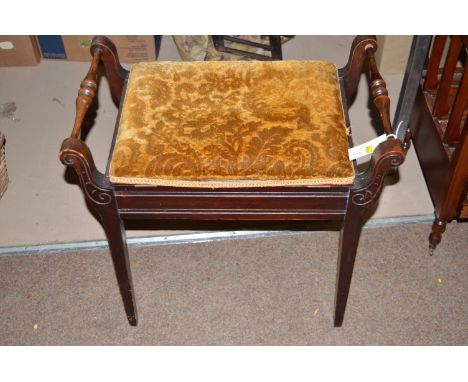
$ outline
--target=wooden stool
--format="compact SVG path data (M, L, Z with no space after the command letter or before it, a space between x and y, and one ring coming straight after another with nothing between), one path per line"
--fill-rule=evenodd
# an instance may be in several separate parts
M63 141L59 159L66 165L73 167L79 176L84 195L100 216L106 233L129 324L137 325L137 314L123 223L124 219L262 220L336 220L342 222L338 266L334 325L342 325L360 233L369 212L381 193L385 175L404 161L405 155L401 142L393 136L389 115L389 100L384 82L378 72L373 55L378 47L374 36L362 36L355 39L352 45L348 65L339 71L332 63L317 61L197 62L188 63L158 62L135 64L129 73L120 66L115 46L106 37L96 37L91 44L92 65L79 90L75 123L70 137ZM353 146L347 109L355 95L366 57L369 64L371 93L388 137L374 150L369 168L364 173L358 173L355 161L348 160L348 148ZM96 170L90 150L79 137L83 119L97 92L97 69L102 60L113 96L120 106L109 162L105 175Z

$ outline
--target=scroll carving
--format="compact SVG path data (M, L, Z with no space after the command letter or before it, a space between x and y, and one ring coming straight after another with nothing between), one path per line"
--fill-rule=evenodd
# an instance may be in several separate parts
M118 64L117 51L114 45L106 38L101 36L93 39L91 48L92 60L91 65L86 76L81 83L76 102L76 114L73 129L69 138L63 142L60 154L60 159L65 165L73 167L79 177L82 189L87 199L97 207L111 205L115 200L112 187L104 176L96 168L91 153L85 143L79 139L80 132L84 119L89 108L97 94L98 86L97 78L99 65L102 60L110 77L111 88L114 96L120 99L123 85L127 72Z
M365 188L361 189L355 191L352 196L352 203L360 206L364 206L370 203L377 198L380 193L380 189L382 188L383 180L383 175L380 173L375 176L375 177L371 183Z
M400 150L402 152L390 152L377 159L376 165L367 171L372 171L372 177L368 173L363 175L363 179L369 179L364 186L358 188L352 191L351 201L355 205L368 207L376 200L377 200L382 190L384 179L386 174L391 168L395 168L402 164L405 158L404 153L401 148L401 144L399 144ZM391 140L397 142L399 142L398 140Z
M60 159L65 165L72 166L79 176L83 191L84 191L87 198L94 204L100 205L102 206L111 204L113 199L113 193L111 189L106 189L99 186L93 181L92 172L87 161L83 157L83 156L75 152L66 150L61 153Z
M96 168L90 152L85 143L76 138L68 138L63 142L60 154L60 158L63 164L73 167L79 177L81 185L86 197L96 206L103 206L111 204L114 199L112 187L108 185L103 174L100 173Z

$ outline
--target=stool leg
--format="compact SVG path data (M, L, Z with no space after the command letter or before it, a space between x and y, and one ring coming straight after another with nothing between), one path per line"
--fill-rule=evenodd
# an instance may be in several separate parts
M100 211L103 225L108 241L114 267L120 291L129 323L133 326L137 326L137 312L132 277L131 273L125 234L123 223L117 211L111 207Z
M435 249L440 242L441 242L442 234L445 232L447 221L436 218L433 223L431 233L429 237L429 253L431 257L434 253Z
M338 328L342 326L345 311L350 288L354 265L357 249L362 228L362 221L358 213L347 212L344 223L340 233L340 239L338 260L335 302L335 309L334 326Z

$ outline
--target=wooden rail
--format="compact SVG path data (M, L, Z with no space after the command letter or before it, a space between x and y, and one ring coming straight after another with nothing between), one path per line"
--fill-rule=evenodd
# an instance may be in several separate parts
M90 68L84 80L81 82L80 87L76 101L76 113L75 120L72 132L70 136L72 138L79 138L79 134L82 126L82 124L87 112L95 97L97 92L97 73L101 57L101 50L95 50Z
M388 91L386 87L386 83L383 79L378 70L375 58L373 45L369 44L366 48L366 52L369 65L369 82L372 99L378 111L386 134L394 134L390 118L390 99L388 96Z
M450 145L455 147L460 140L463 133L463 127L467 118L468 108L468 58L467 60L468 38L465 36L436 36L433 41L431 52L428 56L426 77L423 86L423 90L434 97L432 101L432 116L440 128L443 143ZM440 67L441 63L445 50L447 53L441 69Z

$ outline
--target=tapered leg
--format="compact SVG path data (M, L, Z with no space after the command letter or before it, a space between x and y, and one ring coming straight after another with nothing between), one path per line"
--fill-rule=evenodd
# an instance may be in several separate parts
M342 228L340 234L339 252L338 257L335 305L335 311L334 326L339 327L342 325L348 297L350 288L356 254L360 236L362 229L362 221L358 212L348 211Z
M101 214L102 221L108 241L111 254L116 275L126 314L130 325L137 326L137 312L132 279L128 255L125 233L121 219L116 210L112 208L106 208Z
M435 250L436 246L440 243L442 236L443 233L445 232L447 221L436 218L433 223L431 233L429 237L429 252L430 256L432 256Z
M115 271L120 291L129 323L133 326L137 326L137 314L133 288L124 229L122 221L118 212L117 202L115 196L112 186L104 176L97 171L89 149L84 142L76 138L69 138L64 141L60 154L61 161L68 166L72 166L75 170L80 180L80 185L87 200L99 215L107 237Z

